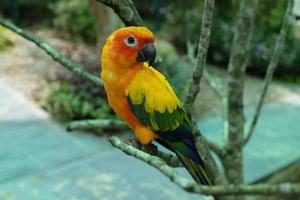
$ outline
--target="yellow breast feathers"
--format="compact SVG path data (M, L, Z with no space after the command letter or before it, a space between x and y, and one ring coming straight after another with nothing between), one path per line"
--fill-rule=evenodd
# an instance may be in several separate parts
M163 75L151 67L146 66L138 72L130 83L125 91L126 96L130 97L133 104L138 105L144 102L146 111L147 113L151 113L155 111L159 111L160 113L164 113L167 109L171 114L176 107L181 107L181 104L179 100L168 82Z

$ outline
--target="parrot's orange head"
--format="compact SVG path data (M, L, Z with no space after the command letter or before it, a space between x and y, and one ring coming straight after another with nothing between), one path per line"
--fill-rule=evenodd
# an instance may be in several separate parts
M147 62L152 65L155 59L156 54L156 50L153 44L155 39L153 33L148 29L144 27L136 27L133 26L121 28L112 33L108 38L103 48L102 55L102 65L111 65L113 61L118 67L126 67L134 65L132 64Z

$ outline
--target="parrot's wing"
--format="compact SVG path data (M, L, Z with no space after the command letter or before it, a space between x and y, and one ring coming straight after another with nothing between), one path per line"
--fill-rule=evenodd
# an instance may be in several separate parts
M164 76L152 68L147 68L136 75L126 90L126 94L129 106L134 114L142 124L152 130L172 148L191 158L196 162L201 163L201 159L199 159L193 140L192 131L189 119L186 113L172 88Z
M174 130L180 126L184 120L189 120L179 100L170 85L166 80L164 76L152 68L149 67L137 73L129 85L126 89L126 94L129 106L130 106L132 111L135 115L140 121L143 125L155 131L169 131Z
M172 88L164 76L152 68L149 67L137 73L125 91L129 105L133 113L143 125L155 132L155 134L159 136L158 142L169 149L176 153L179 158L197 182L203 184L210 185L210 181L206 174L204 164L198 153L193 140L191 124L186 113Z

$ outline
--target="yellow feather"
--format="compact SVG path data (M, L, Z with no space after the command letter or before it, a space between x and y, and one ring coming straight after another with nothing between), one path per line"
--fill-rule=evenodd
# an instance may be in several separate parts
M161 113L165 113L166 109L170 112L173 112L178 106L181 107L181 103L175 94L172 88L164 76L153 68L148 66L145 62L144 68L137 73L131 82L125 90L125 94L130 96L131 100L134 105L138 105L142 103L145 97L145 106L146 112L151 113L157 111Z

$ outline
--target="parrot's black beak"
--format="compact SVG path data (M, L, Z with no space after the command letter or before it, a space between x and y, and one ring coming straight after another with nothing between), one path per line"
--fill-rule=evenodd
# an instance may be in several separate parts
M154 45L152 44L154 43L149 43L147 44L139 51L137 56L136 59L137 62L149 62L149 65L152 66L154 62L156 55L156 49Z

